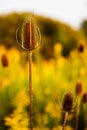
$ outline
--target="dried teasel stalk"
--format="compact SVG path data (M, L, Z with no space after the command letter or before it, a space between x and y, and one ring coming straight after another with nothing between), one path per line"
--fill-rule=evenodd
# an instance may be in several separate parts
M29 89L30 103L30 130L33 130L33 104L32 106L33 102L33 95L32 80L32 50L36 49L40 44L41 42L41 34L39 28L37 26L35 21L33 17L32 16L28 18L24 23L22 27L21 38L21 42L20 44L18 40L17 40L20 45L22 48L24 50L28 52L29 67ZM18 29L17 31L16 35L18 33ZM16 36L17 38L17 35Z
M81 81L78 81L76 85L76 94L77 96L81 96L82 92L82 85Z
M63 105L63 110L69 112L72 110L73 106L73 96L71 92L67 92L69 93L66 93L64 97L62 107Z
M6 55L7 54L3 54L1 57L2 66L4 67L8 67L8 59Z
M84 51L85 45L83 41L81 41L78 46L78 52L83 53Z
M82 100L81 100L83 104L83 109L84 113L86 113L87 111L87 91L85 91L82 96ZM84 115L85 126L87 127L87 114L85 114Z
M77 100L76 113L76 117L75 126L75 130L79 130L78 129L79 118L80 106L82 95L82 85L81 81L78 81L76 85L76 92Z
M87 103L87 91L83 93L82 97L82 101L84 104Z

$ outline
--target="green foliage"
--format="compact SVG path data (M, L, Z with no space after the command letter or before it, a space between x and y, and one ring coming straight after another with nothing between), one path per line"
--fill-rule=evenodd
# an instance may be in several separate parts
M79 38L79 35L77 31L73 29L69 26L63 23L56 21L55 21L51 19L40 17L38 19L38 25L40 26L42 37L42 42L46 44L43 44L43 48L41 48L41 52L45 58L49 59L54 57L53 50L53 46L56 45L54 44L58 42L62 44L63 48L63 50L62 54L65 56L67 56L70 52L72 50L76 48L77 46L77 42Z
M81 25L81 28L79 29L81 29L84 36L85 36L86 42L87 40L87 20L84 20Z

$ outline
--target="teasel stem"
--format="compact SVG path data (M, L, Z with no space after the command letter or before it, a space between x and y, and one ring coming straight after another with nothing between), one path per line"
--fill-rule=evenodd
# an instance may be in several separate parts
M81 97L79 97L77 98L77 102L76 113L76 117L75 126L75 130L78 130L79 116L80 108Z
M30 130L33 130L33 94L32 81L32 51L28 51L28 55L29 67L29 94L30 98L29 96L30 100Z
M21 38L21 42L18 41L17 35L19 28L17 30L16 35L17 41L20 46L23 50L27 51L28 55L29 69L29 94L30 108L30 130L33 130L33 95L32 80L32 50L36 49L40 44L41 40L41 36L40 31L35 22L33 18L31 16L30 18L26 20L22 26Z
M63 125L62 130L65 130L65 126L67 121L68 116L68 112L65 112L65 115Z
M32 82L32 51L29 51L29 88L30 102L30 130L33 130L33 95ZM31 18L30 20L30 46L32 43L32 34L31 31L32 33L31 24Z

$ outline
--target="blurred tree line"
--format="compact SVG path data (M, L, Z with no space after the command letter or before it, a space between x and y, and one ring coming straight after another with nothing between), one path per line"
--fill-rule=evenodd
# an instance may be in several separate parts
M85 38L83 39L87 40L87 20L83 21L83 22L80 27L79 30L75 30L68 25L65 24L61 22L53 20L54 19L47 18L40 16L35 15L36 20L41 32L42 37L42 41L43 47L40 48L40 52L43 57L43 58L50 59L48 58L53 58L54 56L53 52L53 48L54 44L59 43L61 43L63 48L62 52L63 56L67 56L70 52L73 49L77 47L77 44L80 38ZM12 13L12 14L5 15L1 15L0 18L0 44L4 44L7 48L14 46L18 48L17 42L16 39L16 31L20 25L21 27L25 19L31 15L30 13L24 13L20 14L16 13Z

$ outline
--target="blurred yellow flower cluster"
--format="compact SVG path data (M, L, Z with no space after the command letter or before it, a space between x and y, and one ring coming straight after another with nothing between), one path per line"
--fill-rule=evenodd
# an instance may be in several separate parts
M25 92L24 91L20 91L22 92L19 92L14 101L15 108L12 114L9 115L11 116L5 117L5 125L9 126L11 128L8 130L30 130L28 129L29 125L29 120L27 112L26 113L25 108L28 104L29 103L28 98Z
M74 95L75 93L75 87L78 80L82 81L83 87L83 91L87 89L87 50L86 45L83 52L80 52L76 49L72 51L68 57L63 57L62 54L62 47L60 43L56 43L54 47L54 59L47 60L43 59L39 56L39 59L38 57L39 53L36 57L36 62L33 62L33 84L34 104L35 104L34 109L34 126L35 124L34 130L51 130L49 129L56 130L61 130L62 128L61 124L58 125L57 122L53 124L53 119L60 121L61 121L62 117L62 115L59 104L55 104L54 98L56 98L56 100L61 99L60 102L62 101L62 97L63 97L66 91L70 90ZM29 130L29 115L27 112L26 107L30 105L29 100L28 93L29 95L28 89L29 81L28 73L29 65L26 59L24 52L21 52L14 48L9 49L9 50L5 48L6 47L0 45L0 114L3 115L0 119L5 119L5 126L9 126L9 130ZM4 53L7 57L9 63L7 67L3 67L1 60L1 58ZM65 130L73 130L71 126L67 125ZM13 111L8 111L7 112L8 108L14 108ZM40 125L40 129L38 125L38 123ZM84 112L83 117L85 114ZM1 113L6 113L4 114Z
M45 106L45 111L51 115L49 116L53 116L52 117L57 119L61 118L61 113L60 106L57 104L53 103L49 101L46 107Z

